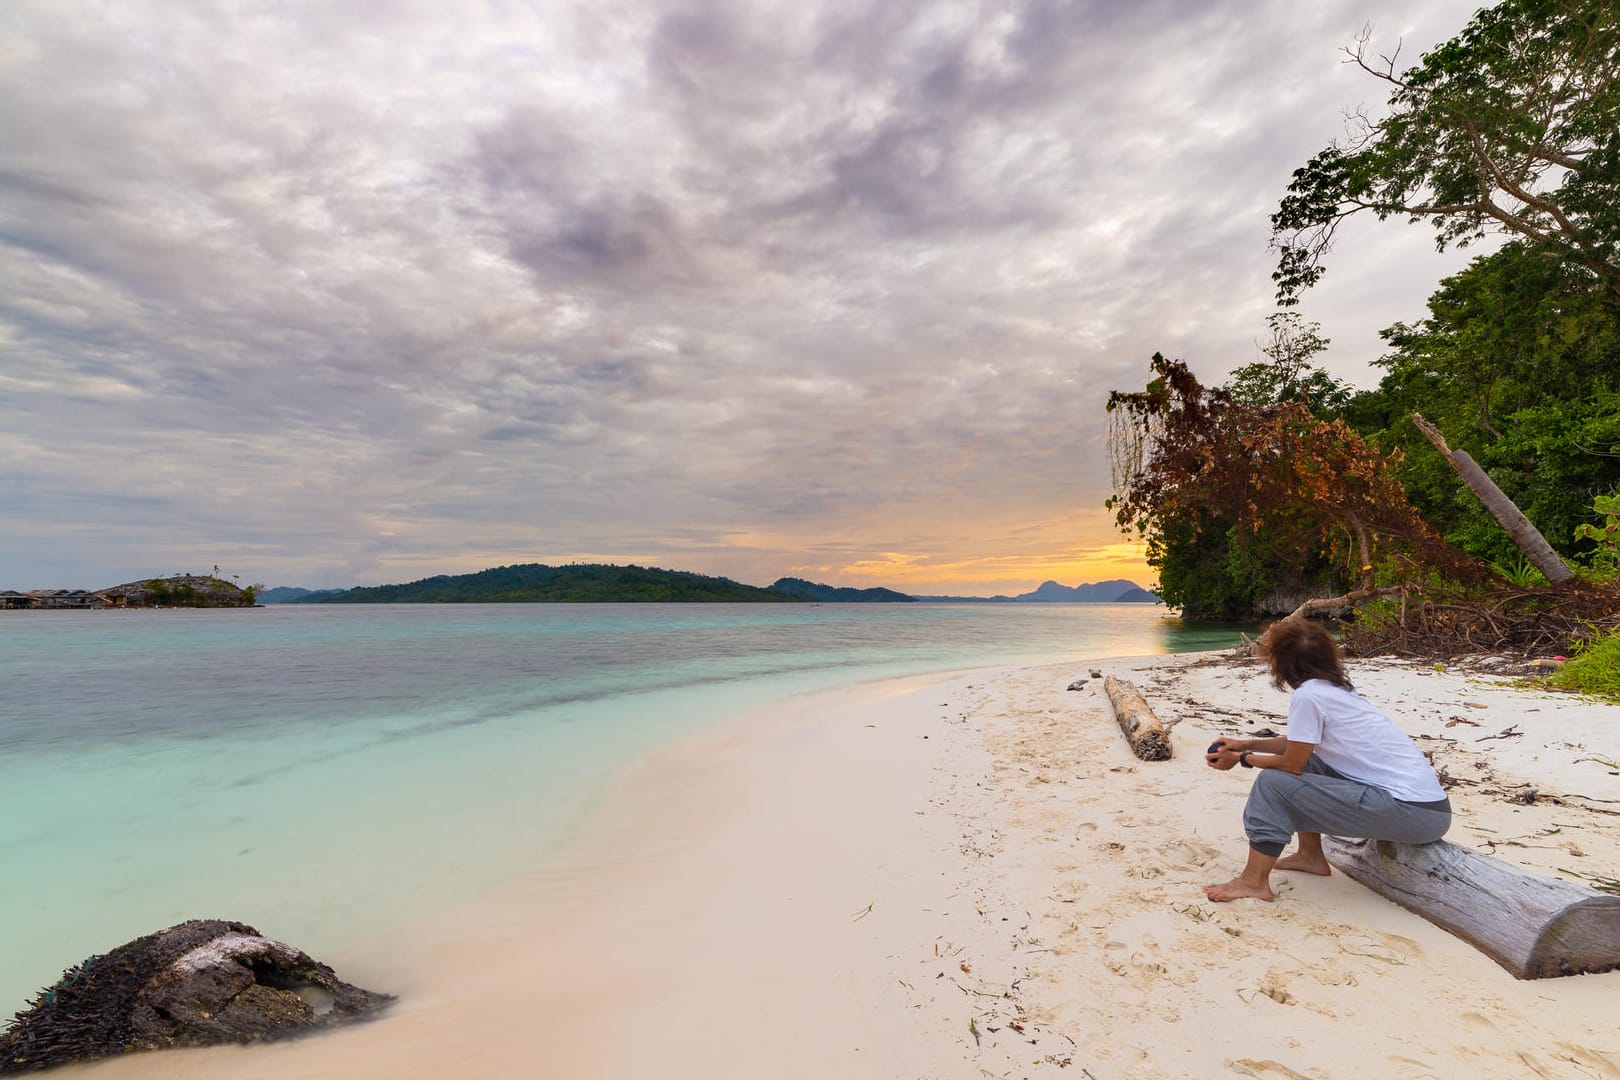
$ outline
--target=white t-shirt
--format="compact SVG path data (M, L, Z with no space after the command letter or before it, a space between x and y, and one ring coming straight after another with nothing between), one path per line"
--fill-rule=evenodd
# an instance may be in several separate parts
M1436 773L1415 743L1380 711L1359 695L1321 679L1309 679L1294 690L1289 703L1287 738L1291 741L1315 744L1315 752L1322 762L1345 776L1384 789L1400 800L1415 802L1437 801L1447 797Z

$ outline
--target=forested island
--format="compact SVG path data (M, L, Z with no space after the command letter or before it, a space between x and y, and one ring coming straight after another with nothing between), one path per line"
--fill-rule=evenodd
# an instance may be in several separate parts
M830 586L792 577L782 577L768 587L768 591L782 593L804 601L841 603L852 602L866 602L907 603L914 602L917 598L882 587L862 589Z
M313 591L290 587L260 590L264 602L282 604L344 603L556 603L717 602L912 603L921 600L955 602L1059 602L1080 603L1157 602L1155 595L1124 579L1070 587L1048 581L1033 592L1014 597L917 597L884 587L858 588L833 586L785 576L766 587L749 586L723 577L711 577L692 572L606 564L574 564L556 566L534 563L498 567L465 575L441 575L402 584Z
M1524 655L1581 654L1580 663L1605 670L1620 694L1620 222L1620 20L1604 5L1512 0L1478 12L1463 31L1402 71L1393 56L1374 57L1365 34L1346 53L1389 96L1384 119L1356 110L1349 134L1297 168L1272 218L1278 312L1269 319L1263 358L1208 386L1186 360L1153 356L1146 386L1110 395L1113 509L1123 531L1144 541L1164 600L1188 618L1249 618L1296 613L1354 615L1346 630L1355 649L1430 657L1494 651ZM1422 319L1387 327L1378 385L1358 392L1315 363L1329 342L1293 308L1324 273L1341 223L1357 214L1431 225L1440 249L1489 238L1500 244L1439 284Z
M308 593L285 600L289 603L508 603L751 602L782 603L813 602L911 602L913 598L892 590L840 588L784 577L768 588L745 585L727 578L707 576L691 572L604 564L575 564L556 566L534 563L498 567L465 575L441 575L408 583Z
M682 602L798 602L800 597L739 583L726 578L652 568L598 564L549 565L533 563L497 567L464 575L439 575L408 583L354 588L313 594L290 601L294 603L537 603Z

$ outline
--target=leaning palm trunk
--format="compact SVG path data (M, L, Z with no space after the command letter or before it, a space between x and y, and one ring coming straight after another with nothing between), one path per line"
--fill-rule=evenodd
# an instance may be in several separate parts
M1435 446L1474 493L1505 529L1530 562L1552 583L1572 578L1573 573L1536 528L1466 452L1451 450L1439 430L1415 412L1412 418L1415 425Z

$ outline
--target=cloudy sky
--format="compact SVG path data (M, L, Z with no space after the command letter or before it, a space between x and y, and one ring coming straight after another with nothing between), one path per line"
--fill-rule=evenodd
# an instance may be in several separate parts
M348 0L339 3L8 0L0 14L0 554L0 588L89 587L217 565L245 581L314 586L391 582L512 562L631 561L764 583L789 574L832 583L976 595L1150 573L1101 508L1108 491L1103 403L1110 388L1140 388L1153 350L1184 357L1210 382L1256 357L1272 297L1267 219L1295 166L1343 132L1343 110L1385 97L1337 53L1365 22L1407 58L1462 28L1476 4L1457 0L997 0L914 3L889 0ZM1461 258L1435 255L1427 230L1393 222L1348 230L1327 278L1300 310L1333 340L1328 368L1370 386L1380 327L1422 314L1424 297Z

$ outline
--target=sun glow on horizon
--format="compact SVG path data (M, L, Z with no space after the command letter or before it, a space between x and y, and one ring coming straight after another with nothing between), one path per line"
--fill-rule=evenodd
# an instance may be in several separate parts
M982 595L1013 594L1030 591L1048 579L1070 586L1122 577L1150 589L1156 581L1139 543L1120 542L1062 552L961 558L938 560L929 555L887 552L880 557L856 561L832 570L837 583L867 586L885 585L905 591L940 594Z

